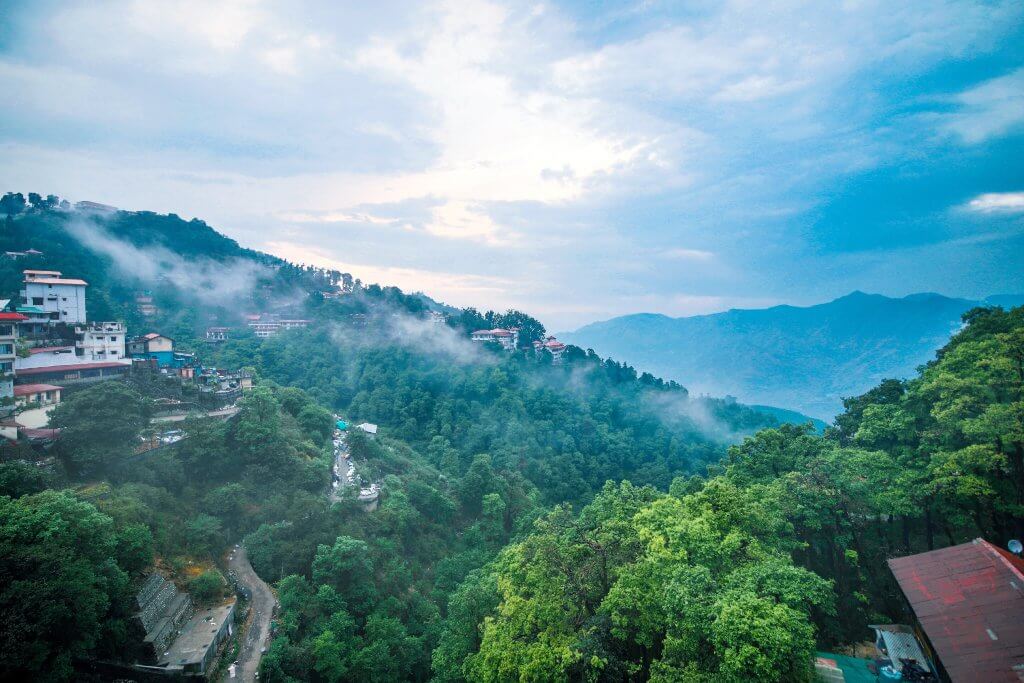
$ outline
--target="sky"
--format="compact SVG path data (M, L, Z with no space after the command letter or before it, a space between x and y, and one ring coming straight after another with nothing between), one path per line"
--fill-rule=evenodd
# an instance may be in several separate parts
M863 1L829 2L490 2L311 2L112 0L65 2L0 2L0 191L32 191L202 219L242 243L292 260L342 269L361 279L425 292L451 305L526 310L556 331L636 311L688 316L738 307L818 303L857 289L897 296L926 290L970 298L1024 291L1024 2Z

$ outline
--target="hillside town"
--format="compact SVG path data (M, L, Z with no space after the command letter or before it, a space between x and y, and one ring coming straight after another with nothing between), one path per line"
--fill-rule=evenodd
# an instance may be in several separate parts
M59 430L48 428L48 415L69 391L99 381L146 375L173 378L197 392L199 404L157 400L158 420L196 409L214 411L226 409L254 385L252 375L243 369L228 370L204 366L195 353L179 350L171 336L153 330L134 335L123 321L102 321L90 319L87 304L87 282L58 271L24 269L23 289L13 298L0 300L0 433L5 439L45 446L59 437ZM213 342L227 339L227 327L213 327L206 338ZM275 321L266 323L286 330L309 321ZM141 313L146 316L153 299L141 296L144 301L135 300ZM259 337L274 333L265 329L254 330Z

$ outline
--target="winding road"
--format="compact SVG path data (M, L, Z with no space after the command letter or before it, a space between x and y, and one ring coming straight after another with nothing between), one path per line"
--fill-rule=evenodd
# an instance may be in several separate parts
M230 679L230 672L226 675L225 680L243 681L248 683L256 680L262 654L262 649L269 646L270 624L276 602L276 598L270 588L254 571L249 561L244 547L237 547L228 561L228 568L233 572L239 583L251 591L252 598L251 602L252 618L235 667L235 679Z

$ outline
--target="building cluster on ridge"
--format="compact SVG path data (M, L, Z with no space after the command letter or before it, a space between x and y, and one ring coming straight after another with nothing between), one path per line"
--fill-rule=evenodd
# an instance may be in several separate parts
M505 328L484 329L473 331L470 338L473 342L482 343L497 343L505 351L512 352L519 348L519 341L520 331L518 327ZM566 349L566 345L560 342L553 336L549 336L542 340L537 340L531 343L536 354L546 353L550 354L553 363L557 364L562 361L562 357Z
M18 301L0 299L0 435L12 440L47 443L57 437L56 430L45 429L50 409L60 402L66 387L104 380L123 378L132 372L153 372L195 383L201 395L222 403L236 399L243 390L252 386L252 377L244 372L227 373L215 368L203 367L195 354L176 350L174 339L154 331L132 338L124 321L90 321L87 306L87 281L66 277L61 271L26 269ZM149 295L137 295L134 302L146 317L157 311ZM31 252L12 252L14 259ZM210 328L222 330L221 339L227 339L226 328Z

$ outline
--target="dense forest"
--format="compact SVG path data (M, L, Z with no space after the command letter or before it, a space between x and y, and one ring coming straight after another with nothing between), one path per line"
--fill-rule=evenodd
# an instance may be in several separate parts
M911 381L889 381L844 403L845 411L820 435L810 426L784 425L731 401L691 397L684 388L572 347L559 365L528 347L512 353L468 343L465 332L483 324L520 324L537 338L544 327L521 312L449 311L447 325L429 321L430 300L245 251L198 221L123 212L89 223L157 260L154 275L126 272L113 249L75 238L74 213L38 200L6 217L0 247L44 251L31 264L89 278L91 310L134 321L131 294L151 279L162 313L144 324L174 326L181 345L196 348L209 365L252 368L258 381L229 421L189 417L175 445L138 454L159 389L139 376L71 391L51 416L61 433L47 468L27 445L0 448L0 679L69 680L81 658L132 658L132 589L154 564L202 598L224 592L223 551L242 540L258 573L276 588L282 606L277 633L262 662L261 681L643 681L810 681L813 651L865 640L868 623L897 620L901 609L885 558L982 537L999 544L1024 532L1024 309L977 308L964 316L965 325ZM333 504L329 498L333 414L381 425L376 440L352 432L348 444L366 479L381 483L380 508L367 513L350 492ZM267 266L234 303L201 304L194 290L157 274L180 268L184 254L193 261ZM216 347L202 344L198 333L209 321L270 305L291 305L318 324L263 340L241 332ZM10 291L27 260L0 268L0 283Z

